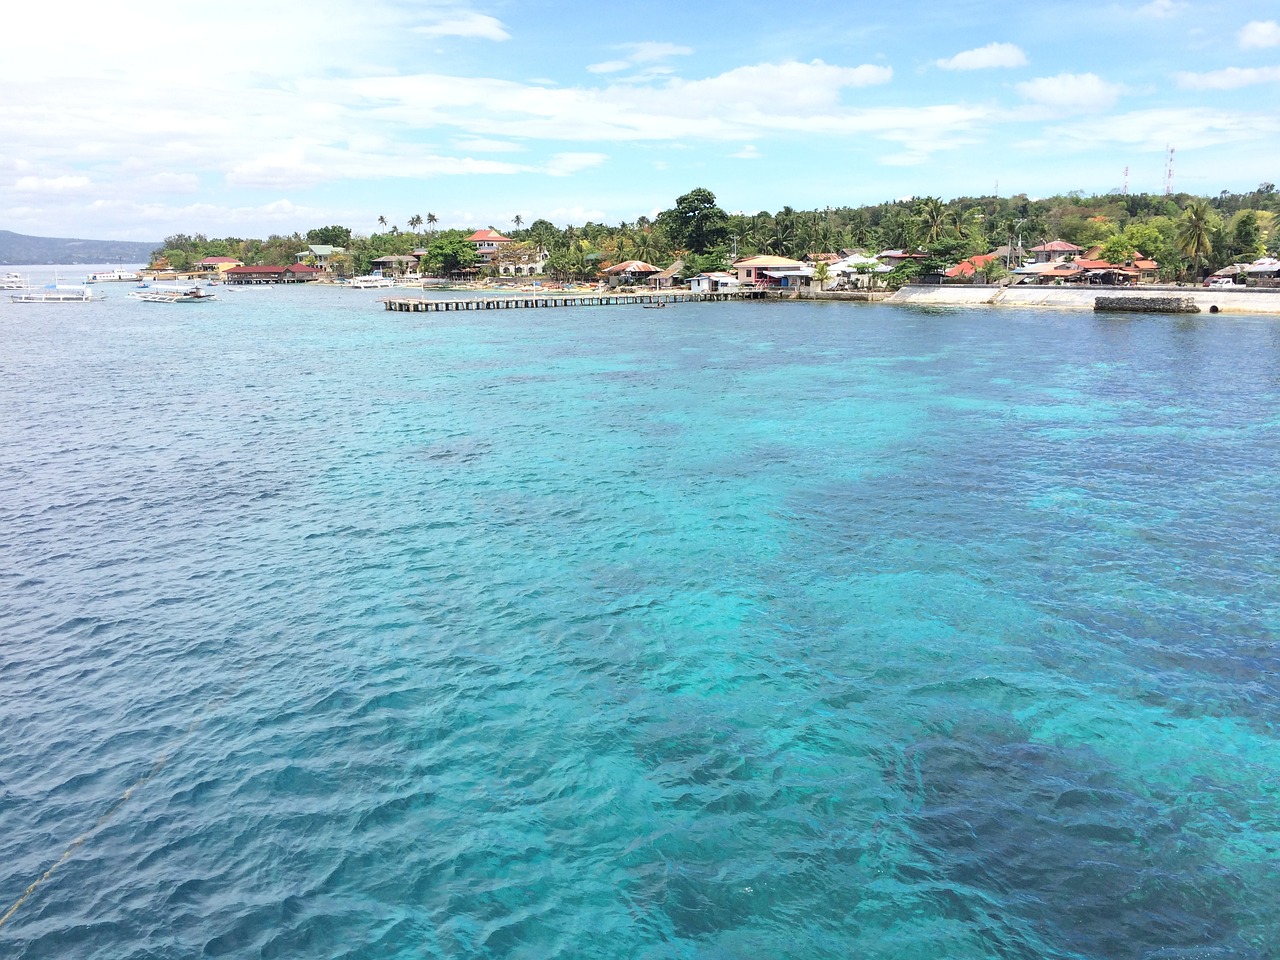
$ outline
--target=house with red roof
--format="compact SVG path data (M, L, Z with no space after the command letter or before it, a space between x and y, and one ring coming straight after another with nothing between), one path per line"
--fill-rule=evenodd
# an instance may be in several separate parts
M323 272L319 268L303 264L293 264L288 266L270 265L235 266L224 272L224 278L227 283L240 285L251 284L294 283L315 281Z
M1030 249L1038 263L1045 263L1076 256L1081 253L1082 248L1063 240L1057 239Z
M948 269L944 273L945 279L953 281L974 281L976 277L988 264L1001 259L999 255L995 253L976 255L961 261L960 263Z
M223 256L211 256L203 259L195 265L195 269L209 273L217 272L222 275L234 267L243 265L242 261L233 257Z
M475 247L477 253L480 266L490 266L495 262L498 251L508 244L515 242L510 238L506 237L491 228L477 231L465 239Z

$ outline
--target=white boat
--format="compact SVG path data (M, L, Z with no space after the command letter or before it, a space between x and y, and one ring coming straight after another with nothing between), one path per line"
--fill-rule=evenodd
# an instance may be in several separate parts
M179 303L202 302L217 299L216 295L198 286L168 286L150 285L134 291L127 295L131 298L146 302L171 303Z
M359 289L373 289L395 287L397 282L392 278L375 275L367 275L353 278L347 282L347 286Z
M28 285L25 279L19 274L15 272L7 272L3 278L0 278L0 289L11 290L20 290L25 289Z
M11 300L15 303L73 303L90 302L106 299L102 296L94 296L89 287L82 285L59 284L55 282L41 287L27 288L17 293L11 294Z
M92 284L98 282L138 281L142 278L138 273L119 269L91 273L85 282Z

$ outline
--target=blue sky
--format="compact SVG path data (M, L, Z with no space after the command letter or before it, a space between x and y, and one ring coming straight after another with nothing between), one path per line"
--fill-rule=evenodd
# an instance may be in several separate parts
M1206 195L1280 179L1280 13L1274 0L972 6L911 2L789 7L749 1L731 5L654 2L634 7L536 0L466 3L311 0L305 5L104 3L75 0L51 13L32 4L6 14L8 42L0 62L0 228L39 235L151 240L176 232L258 237L333 223L372 233L380 215L403 228L410 216L435 213L442 226L509 226L514 216L564 223L631 220L672 205L677 195L703 185L731 212L864 204L907 196L1103 192L1128 184L1132 192L1163 192L1170 145L1176 189Z

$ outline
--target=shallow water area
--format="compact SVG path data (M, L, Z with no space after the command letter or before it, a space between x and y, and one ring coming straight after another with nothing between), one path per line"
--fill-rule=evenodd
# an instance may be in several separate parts
M0 306L0 729L0 954L17 957L1007 958L1264 958L1273 955L1280 909L1280 648L1280 322L1262 318L1110 317L1042 311L920 310L851 303L727 303L405 314L382 311L384 291L313 287L219 287L215 303L151 304L127 299L128 284L102 284L100 304Z

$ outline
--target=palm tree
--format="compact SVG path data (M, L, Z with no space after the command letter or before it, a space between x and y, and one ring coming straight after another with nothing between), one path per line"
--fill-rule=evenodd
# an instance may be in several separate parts
M946 211L940 199L933 197L926 197L918 203L916 212L921 224L926 244L933 244L939 239L946 228L948 219Z
M433 234L435 225L438 223L438 218L433 212L429 212L426 218L427 225L432 228Z
M1177 226L1176 242L1180 251L1185 255L1192 258L1195 264L1195 276L1198 281L1203 259L1212 252L1211 238L1213 211L1206 199L1196 199L1189 204Z
M516 229L519 230L524 222L522 217L518 213L513 217L512 222Z
M826 261L820 261L814 266L813 278L817 285L819 290L823 290L830 277L830 270Z
M407 221L409 227L416 232L423 222L423 218L419 215L415 214Z
M387 224L386 216L380 215L377 222L381 227L386 228Z

